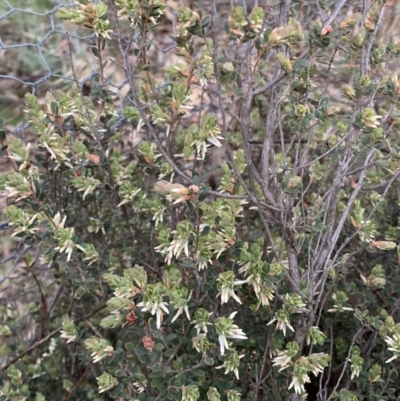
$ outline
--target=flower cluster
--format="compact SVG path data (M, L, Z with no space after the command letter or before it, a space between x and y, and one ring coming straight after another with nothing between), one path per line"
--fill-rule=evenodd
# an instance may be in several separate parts
M149 312L153 315L156 315L157 328L161 328L161 323L164 313L169 315L169 311L167 308L167 303L163 301L163 297L165 293L165 288L161 282L156 284L148 284L143 295L143 301L137 304L138 307L141 307L143 312Z
M220 346L221 355L224 355L225 349L229 349L229 345L226 339L247 339L246 335L238 326L233 323L233 319L237 312L233 312L228 318L217 318L215 324L215 328L218 335L218 339Z
M61 334L61 338L67 339L67 343L69 343L77 341L79 335L75 325L69 316L65 315L63 319Z
M114 355L114 349L107 340L103 339L93 336L93 337L86 339L84 342L85 347L90 351L93 358L93 363L98 362L105 358Z

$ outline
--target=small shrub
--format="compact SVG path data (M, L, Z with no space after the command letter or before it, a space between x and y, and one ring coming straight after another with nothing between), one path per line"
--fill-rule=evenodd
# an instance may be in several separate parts
M223 22L207 10L180 8L173 50L176 60L160 72L151 64L157 57L152 34L167 8L164 1L117 0L109 6L81 0L75 8L61 9L59 18L93 29L96 35L91 48L98 61L98 77L91 84L92 101L80 90L49 93L43 102L32 95L26 95L26 110L36 139L31 145L3 132L2 151L13 162L13 168L1 176L1 185L8 195L7 217L13 235L24 244L20 278L9 281L9 299L4 303L0 330L3 373L1 394L4 400L86 399L214 401L302 399L381 400L397 399L400 346L398 254L398 208L400 85L395 69L400 51L399 43L376 43L377 33L383 27L383 16L392 4L379 0L363 11L362 5L320 4L324 22L304 18L303 2L286 1L246 11L238 5ZM104 70L109 47L119 51L119 62L130 88L127 97L117 100ZM119 129L126 125L140 139L128 141ZM18 313L18 290L27 292ZM24 318L31 330L22 330Z

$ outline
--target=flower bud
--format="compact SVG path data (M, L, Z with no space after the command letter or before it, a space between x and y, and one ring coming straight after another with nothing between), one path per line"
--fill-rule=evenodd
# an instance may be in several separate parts
M342 90L345 95L347 95L350 99L354 99L355 97L355 93L354 89L350 86L345 84L345 85L342 86Z
M345 18L345 20L341 23L339 27L341 28L345 28L354 26L355 25L359 22L361 21L362 17L361 13L355 13L357 14L353 14Z
M333 32L333 30L332 26L330 26L323 28L321 31L321 36L325 36Z
M300 187L302 183L302 180L300 176L294 176L290 178L287 187L287 189L294 189Z
M283 53L280 52L276 54L276 57L278 60L282 69L286 72L288 73L292 72L293 68L291 63L288 57Z
M354 44L355 45L360 48L363 46L365 39L366 33L365 29L361 29L360 31L355 38L353 42Z
M152 353L155 343L152 339L151 337L145 336L142 341L145 348L147 350Z
M118 379L117 379L105 372L102 375L96 379L98 383L99 389L99 393L101 393L109 390L113 388L119 384Z
M207 393L207 397L209 401L220 401L221 397L216 387L210 387Z
M337 115L340 111L341 110L339 106L331 106L327 111L325 115L328 116L330 116Z

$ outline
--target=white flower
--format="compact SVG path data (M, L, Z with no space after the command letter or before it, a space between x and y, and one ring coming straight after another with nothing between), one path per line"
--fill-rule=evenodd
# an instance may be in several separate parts
M225 351L225 349L229 349L229 347L226 336L222 335L219 335L218 339L220 346L221 355L224 355Z
M385 341L389 346L388 350L392 351L394 354L394 356L386 361L386 363L390 363L391 361L396 360L399 356L400 358L400 333L395 333L392 338L388 336L385 339Z
M296 393L299 394L305 392L304 384L301 384L299 380L296 376L292 376L292 380L288 388L290 390L293 386L294 388ZM310 381L309 377L305 382L309 383Z
M224 139L222 136L217 136L213 137L209 137L207 138L207 142L208 142L215 146L216 147L220 148L222 145L220 141Z
M243 304L242 303L240 299L236 294L233 289L225 288L224 287L221 291L221 304L227 303L229 299L232 296L239 304Z
M205 333L201 333L192 338L192 345L196 350L197 352L202 353L211 348L212 345L211 344L207 338L207 336Z
M239 370L238 370L240 363L240 359L244 357L244 355L238 355L237 351L234 348L229 355L226 358L224 362L221 366L215 368L218 369L225 369L225 374L227 374L231 372L233 372L238 380L239 380Z
M114 354L114 350L112 346L108 346L103 349L97 350L99 351L94 351L91 355L93 358L93 363L96 363L107 357L111 356Z
M62 325L63 329L61 331L61 338L67 339L67 343L69 343L77 341L79 334L72 320L67 315L63 317L63 321Z
M142 308L142 311L146 312L150 312L152 315L156 314L157 328L159 329L161 326L161 322L164 311L167 315L169 312L166 306L168 304L162 301L165 290L165 287L160 283L153 285L147 285L146 289L146 293L144 294L143 301L137 304L137 306Z
M172 324L180 315L181 315L184 310L186 315L186 316L189 321L191 320L189 312L188 307L186 304L185 306L181 307L178 308L177 312L171 321Z
M285 336L286 334L286 328L289 328L293 333L295 329L291 326L290 321L290 313L282 309L276 312L275 317L266 325L270 325L276 321L277 322L276 326L278 330L282 330L284 334Z
M171 243L170 247L168 249L168 255L166 260L167 264L170 264L173 256L179 257L179 256L183 250L187 258L189 255L188 242L188 238L177 238L179 239L174 239Z
M67 339L67 343L75 342L77 339L77 335L71 335L66 332L67 331L61 330L61 336L59 337L66 339Z
M218 280L218 289L220 290L221 300L221 304L227 303L230 297L232 297L240 304L242 303L240 299L234 291L234 287L248 282L247 280L235 280L235 275L233 271L224 272L219 274Z
M278 356L273 359L273 365L276 366L281 366L281 368L279 369L279 373L280 372L288 368L292 364L291 360L292 358L288 355L286 351L281 351L283 352L279 352Z
M238 326L233 323L233 318L237 312L233 312L228 318L217 318L215 323L216 331L218 335L218 340L220 345L221 355L224 355L225 349L230 349L227 341L228 338L237 339L247 339L246 335Z
M161 318L164 311L167 315L169 313L168 309L166 307L166 303L163 302L157 303L152 304L152 303L147 304L147 305L142 302L137 305L138 306L142 307L143 305L142 311L147 311L151 313L152 315L156 314L157 326L158 330L161 326Z
M296 366L295 364L294 370L292 376L292 380L288 388L290 390L293 386L297 394L301 394L305 392L304 384L310 382L310 379L307 373L307 369L301 364L297 364Z
M209 319L212 314L212 312L208 312L203 308L198 308L195 313L194 316L195 318L193 323L195 323L195 327L197 331L197 335L198 334L202 331L205 333L209 332L208 331L207 326L212 324L209 321Z

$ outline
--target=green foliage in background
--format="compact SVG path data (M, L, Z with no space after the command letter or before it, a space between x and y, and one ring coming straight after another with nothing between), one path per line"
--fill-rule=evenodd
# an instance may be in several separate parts
M319 2L323 19L305 23L302 1L270 2L269 9L234 7L224 22L206 9L179 8L174 61L161 72L152 67L153 33L167 8L163 0L119 0L95 4L82 0L73 8L59 10L57 17L91 29L97 34L91 49L98 62L98 80L93 82L89 99L78 86L69 92L53 91L43 100L27 94L25 108L35 136L31 144L0 130L3 154L9 158L14 168L0 176L1 189L7 192L7 217L14 236L30 249L22 255L21 276L8 279L10 287L31 290L20 300L17 292L1 303L0 327L1 400L97 400L108 399L149 401L290 400L395 400L400 396L398 377L400 358L400 302L398 204L400 165L400 83L395 71L400 53L400 43L377 43L376 36L390 3L380 0L363 5ZM104 71L108 47L117 48L129 91L120 106ZM123 107L123 122L138 139L133 141L122 134L119 106ZM128 25L129 36L120 33Z

